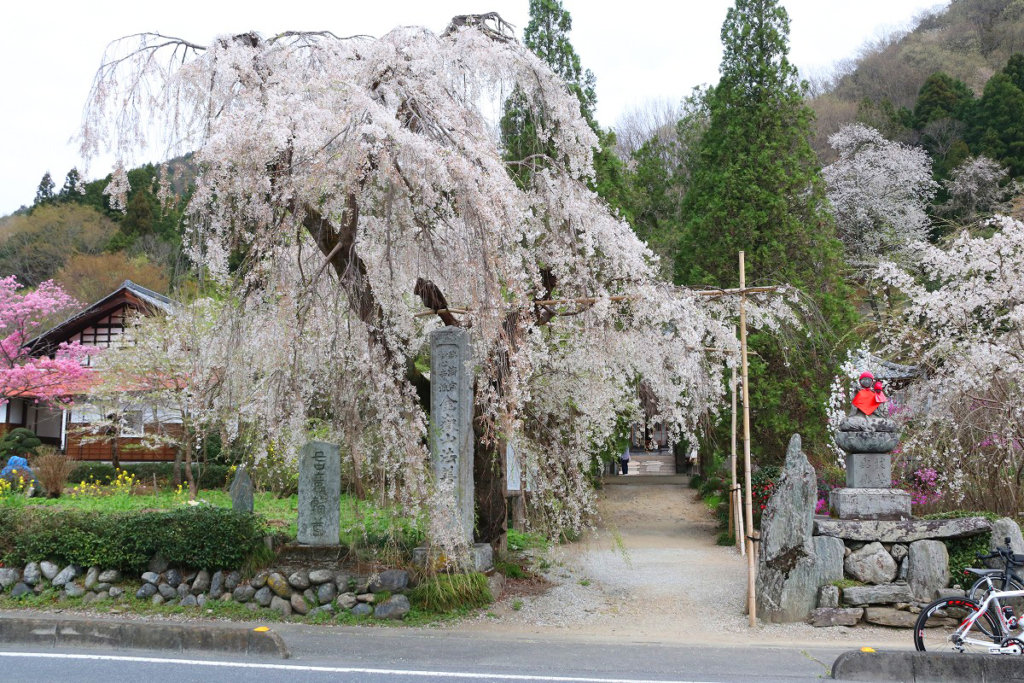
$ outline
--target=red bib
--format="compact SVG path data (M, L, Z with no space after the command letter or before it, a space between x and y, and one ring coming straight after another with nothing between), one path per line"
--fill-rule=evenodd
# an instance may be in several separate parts
M881 404L878 400L875 392L870 389L862 388L856 395L852 402L854 406L867 415L871 415Z

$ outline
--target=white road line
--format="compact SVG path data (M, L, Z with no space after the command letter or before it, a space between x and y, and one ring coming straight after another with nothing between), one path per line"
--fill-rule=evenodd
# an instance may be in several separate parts
M169 658L53 653L9 652L0 652L0 657L60 659L149 663L195 666L333 673L375 674L389 676L399 676L433 678L446 678L484 680L506 680L563 683L705 683L707 682L609 678L569 677L512 674L497 674L462 672L401 670L348 667L331 667L242 662L205 661Z

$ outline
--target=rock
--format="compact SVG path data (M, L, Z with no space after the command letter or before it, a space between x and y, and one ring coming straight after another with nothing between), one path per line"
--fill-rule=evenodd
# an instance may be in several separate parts
M298 590L302 591L309 588L311 584L308 572L304 570L300 570L295 572L288 577L288 582L290 586Z
M164 606L169 607L179 606L179 601L176 597L175 599L169 600L164 603Z
M309 612L310 608L303 595L299 593L293 593L290 598L290 605L292 611L300 615L305 615Z
M174 588L177 588L182 582L183 578L181 572L172 568L165 571L163 575L165 581Z
M267 585L277 596L284 598L289 598L292 593L289 583L280 573L275 572L268 577L267 581Z
M879 541L885 543L899 543L904 544L923 539L962 538L987 533L992 529L992 522L980 517L939 520L921 520L917 519L896 521L837 519L819 517L814 520L814 535L834 536L849 541Z
M224 575L222 571L216 571L211 577L209 589L209 597L215 600L219 599L221 595L223 595L225 591L224 584Z
M164 604L165 600L163 596L158 594L152 596L151 601L152 604L158 606Z
M74 579L77 575L77 571L73 565L69 565L58 573L51 582L53 586L59 587L63 586Z
M945 546L941 541L929 540L920 540L910 544L908 553L909 567L907 575L907 582L915 599L922 602L927 602L933 600L937 590L948 586L950 578L948 553Z
M901 562L899 572L898 570L897 580L902 582L906 582L908 574L909 566L909 559L905 556Z
M897 563L901 562L909 553L908 546L903 544L893 544L890 553L892 557Z
M98 578L99 583L118 584L122 579L121 573L115 569L101 571Z
M241 584L241 574L237 571L232 571L224 575L224 590L227 592L232 592Z
M255 602L246 603L245 608L250 611L254 612L260 610L260 605Z
M9 595L12 598L19 598L25 595L30 595L34 594L31 587L27 584L23 582L17 582L12 589Z
M366 577L355 577L350 580L350 584L353 586L352 591L357 594L363 594L369 592L369 579Z
M233 592L233 597L235 601L242 603L246 603L253 599L256 593L256 589L249 585L240 585L235 588Z
M178 586L176 590L179 598L183 598L190 594L190 587L188 583L183 580Z
M337 590L333 582L327 582L319 585L316 592L317 602L322 605L332 603L337 597Z
M310 605L316 606L316 605L320 604L319 601L317 592L311 587L302 592L302 595L305 601Z
M1009 537L1011 549L1014 554L1024 554L1024 536L1019 525L1013 519L1004 517L997 520L992 524L992 531L990 539L990 551L994 551L996 547L1005 546L1007 537ZM991 568L1003 569L1003 561L999 559L987 560L986 564Z
M249 582L251 586L258 590L259 589L265 586L269 577L269 573L261 571L254 576Z
M334 580L339 594L349 592L351 588L351 578L346 572L338 572L335 576Z
M336 603L340 610L349 610L353 608L359 603L354 593L346 592L338 596Z
M313 617L319 614L323 613L334 614L334 609L333 605L329 604L325 604L314 608L310 610L307 616Z
M840 592L839 588L833 585L826 585L819 588L818 609L827 608L838 608L839 604Z
M95 588L95 586L99 584L99 580L100 568L97 566L93 566L88 569L84 582L84 586L87 590L91 590Z
M148 571L156 574L160 574L164 572L168 569L169 564L159 552L150 559L148 566Z
M499 572L495 572L488 577L488 586L493 600L495 601L499 600L504 592L506 583L506 579L505 575Z
M70 598L81 597L85 594L84 588L71 581L64 584L64 592L65 596Z
M210 573L206 570L200 570L192 583L191 591L193 595L198 595L209 590L211 585L211 580Z
M208 600L207 595L203 593L196 596L197 605L200 607L204 607Z
M156 586L159 593L165 600L169 600L174 599L177 595L177 591L172 587L169 584L163 583Z
M150 598L158 592L157 586L151 583L144 583L135 594L137 599L146 599Z
M102 582L97 584L94 590L97 592L107 591L111 588L111 584Z
M369 616L373 614L373 608L369 604L363 603L359 603L351 609L351 615L359 617Z
M109 596L114 599L122 597L124 594L124 589L120 587L116 586L112 586L109 590Z
M186 572L188 573L183 573L182 582L191 585L197 576L197 572Z
M109 590L104 590L96 593L95 598L97 602L106 600L110 598Z
M802 450L800 435L794 435L789 442L783 473L762 517L761 549L757 573L757 613L762 619L772 622L803 622L817 605L819 587L843 578L844 544L839 538L812 537L817 490L817 477Z
M879 604L890 604L913 601L913 597L909 586L897 584L887 584L885 585L861 586L848 587L842 590L842 600L844 604L853 606Z
M866 607L864 618L866 622L878 625L905 628L912 628L915 626L918 616L910 612L887 607Z
M892 556L885 550L881 543L875 542L866 545L853 553L845 559L844 566L845 572L860 582L872 584L883 584L890 583L896 578L898 567Z
M935 599L939 599L944 598L951 597L966 598L966 591L961 588L940 588L935 591Z
M384 571L372 578L369 587L370 593L385 592L397 593L408 588L409 576L408 572L404 570L393 569Z
M221 596L220 601L223 602L229 602L233 601L233 594L231 593L226 592Z
M262 607L269 607L272 601L275 596L269 587L265 586L259 589L254 593L253 600Z
M375 603L375 595L372 593L364 593L356 596L357 600L362 603Z
M285 616L290 616L292 613L292 606L290 602L277 595L273 595L270 605L270 609L277 611Z
M198 607L199 603L197 597L191 594L188 594L182 598L179 604L183 607Z
M325 583L334 581L335 575L333 571L326 569L316 569L308 572L308 580L313 585L320 585Z
M40 570L46 580L51 581L56 577L59 571L59 567L55 564L47 561L40 562Z
M811 625L818 628L838 626L855 626L863 616L864 608L847 608L825 607L813 610L806 621Z
M374 617L380 619L390 619L397 620L401 619L410 611L411 607L408 599L405 595L400 594L392 596L374 608Z
M9 587L17 583L21 580L21 572L15 568L0 568L0 591L5 590Z
M156 585L160 582L160 574L153 572L144 572L141 577L144 582L149 583Z
M229 488L229 492L232 500L232 507L233 511L243 513L253 513L254 509L254 484L246 468L243 466L237 469Z
M22 578L23 582L30 586L36 586L42 579L39 563L31 562L26 565Z

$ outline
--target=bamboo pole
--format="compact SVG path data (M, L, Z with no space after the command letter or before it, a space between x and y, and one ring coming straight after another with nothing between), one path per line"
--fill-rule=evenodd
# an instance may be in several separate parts
M731 479L729 505L730 515L729 527L735 537L737 549L742 555L746 553L742 535L742 499L737 482L737 375L735 365L731 369L731 452L730 459ZM734 336L736 331L734 326Z
M745 511L748 577L748 610L750 627L756 627L755 547L753 543L753 516L751 470L750 438L749 393L745 293L740 299L739 311L740 315L741 365L743 414L745 485ZM745 252L739 251L739 280L740 290L745 290Z

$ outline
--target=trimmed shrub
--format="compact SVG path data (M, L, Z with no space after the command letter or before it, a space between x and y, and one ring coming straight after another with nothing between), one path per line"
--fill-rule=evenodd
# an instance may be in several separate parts
M158 552L172 564L193 568L238 568L246 564L252 556L262 554L264 536L269 532L262 518L225 509L205 506L195 506L169 511L138 511L110 514L57 509L0 509L0 553L5 564L12 565L47 559L83 566L97 565L129 572L145 570L152 556Z

